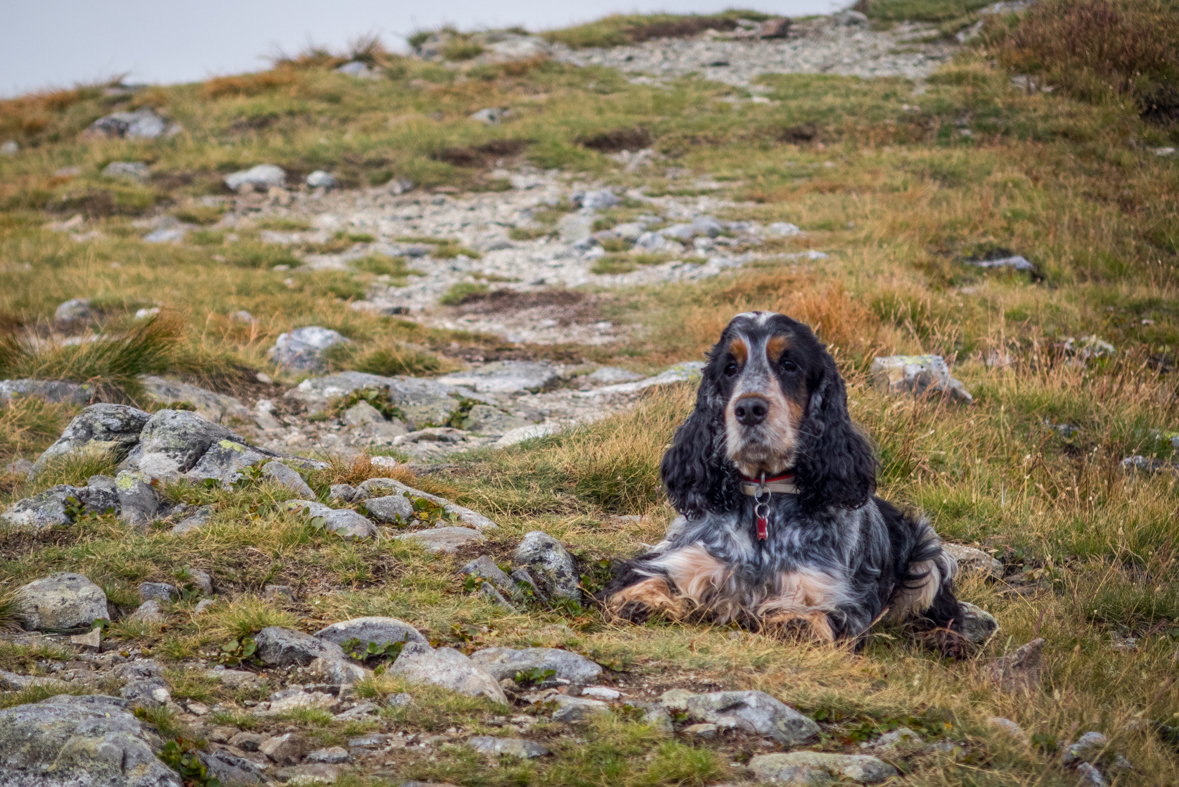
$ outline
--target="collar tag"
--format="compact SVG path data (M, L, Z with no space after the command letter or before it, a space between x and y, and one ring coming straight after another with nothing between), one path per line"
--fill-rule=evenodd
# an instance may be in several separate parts
M798 489L794 482L794 477L792 473L788 473L767 479L764 475L759 479L742 476L742 494L756 498L767 492L778 494L798 494Z

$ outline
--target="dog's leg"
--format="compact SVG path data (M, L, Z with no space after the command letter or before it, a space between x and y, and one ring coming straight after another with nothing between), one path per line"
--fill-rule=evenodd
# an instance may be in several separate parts
M630 565L613 585L618 588L607 593L607 608L616 616L638 622L650 616L660 616L678 621L697 610L707 611L719 622L726 622L740 615L741 605L730 567L712 556L703 546L696 544L656 557L641 559Z
M813 569L799 569L780 574L776 580L774 593L757 607L757 617L763 628L772 632L831 642L843 635L845 627L838 622L840 608L848 604L849 589L846 582L833 575Z
M940 628L949 628L961 633L963 621L962 609L953 592L953 581L957 571L957 563L953 556L942 549L940 539L928 524L923 521L917 523L919 542L914 551L906 572L889 604L888 620L899 621L921 618Z
M607 601L607 611L615 617L635 623L642 623L651 618L663 618L674 621L680 620L686 616L689 606L684 598L674 594L667 580L662 577L650 577L626 587L610 596Z

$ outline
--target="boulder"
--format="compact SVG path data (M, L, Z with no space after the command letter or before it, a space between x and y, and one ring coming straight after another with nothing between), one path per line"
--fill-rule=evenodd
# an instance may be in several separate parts
M471 660L482 667L497 680L512 679L519 673L538 669L541 673L552 670L554 674L537 685L545 686L566 683L582 685L592 682L602 676L603 668L581 655L565 650L538 647L516 650L500 647L491 647L472 654Z
M286 183L286 174L280 167L269 164L261 164L246 170L240 170L224 177L224 181L227 187L234 191L238 191L247 185L260 190L267 190L274 187L283 187Z
M108 454L116 461L124 459L140 441L140 435L151 415L143 411L129 406L103 403L89 406L73 419L60 436L34 463L33 474L41 473L53 459L78 452Z
M331 511L325 518L324 526L326 530L346 539L366 539L375 536L378 532L375 526L371 521L354 510L348 509L337 509Z
M411 500L418 498L424 499L442 507L449 516L460 521L470 527L480 531L499 528L496 523L484 516L468 508L455 504L448 500L413 488L394 479L376 478L369 479L361 484L359 489L368 498L378 497L393 494L403 494Z
M898 775L896 768L878 759L868 756L805 751L756 755L748 763L758 782L794 785L809 787L843 780L863 784L879 783Z
M412 642L429 645L427 638L411 625L394 618L384 617L360 617L330 625L317 632L313 637L341 646L353 639L359 639L359 647L362 651L372 644L382 647L399 642Z
M412 502L405 496L398 494L367 498L363 502L369 517L375 521L383 524L402 525L409 523L414 519L414 510Z
M551 386L559 380L563 372L563 368L549 363L525 361L501 361L490 363L468 371L449 375L439 378L439 382L471 388L480 393L506 393L539 392Z
M892 394L912 393L918 395L928 392L942 393L956 400L969 403L974 400L962 383L951 376L948 366L941 356L933 355L876 357L869 373L877 387Z
M769 695L759 691L732 691L694 695L686 699L686 711L692 719L737 729L767 737L779 743L793 745L818 736L820 729L817 723Z
M261 630L255 637L258 658L268 666L308 665L317 658L341 660L345 659L345 654L338 644L300 632L278 627L268 627Z
M194 468L214 444L228 442L245 446L245 440L227 428L210 422L191 411L179 410L161 410L150 416L144 425L138 443L119 467L123 469L137 470L149 479L174 479Z
M118 112L103 117L93 122L83 133L83 137L114 139L120 138L146 140L153 140L164 134L169 128L165 120L149 107L144 107L132 112Z
M550 750L546 747L536 742L523 739L511 738L499 738L491 736L475 736L466 741L474 750L486 755L497 756L505 755L523 759L537 758L549 754Z
M127 702L113 697L97 695L77 696L62 694L34 704L26 704L0 710L0 760L3 764L0 784L9 787L182 787L181 777L156 758L163 743L154 730L129 712Z
M510 704L497 681L483 669L457 650L446 648L434 650L424 643L411 642L404 647L400 656L387 670L386 674L403 677L410 683L434 685L471 696L483 696L505 705Z
M994 579L1001 579L1004 575L1004 568L1002 563L987 553L979 549L967 546L943 542L942 547L945 552L954 557L958 564L961 575L979 573Z
M308 326L295 329L279 336L270 352L271 359L279 366L295 371L316 371L324 366L323 352L329 347L349 341L345 336L333 330L317 326Z
M0 381L0 405L6 405L14 399L27 397L40 399L50 403L66 403L78 405L88 405L96 392L92 385L58 380L14 379Z
M191 384L148 375L139 378L145 393L151 400L165 405L177 402L183 402L191 405L195 408L194 412L212 423L221 423L231 418L248 423L254 420L251 411L244 403L234 397L214 392Z
M83 575L71 573L57 573L22 586L18 591L18 601L20 608L20 617L26 628L38 630L65 630L89 626L96 620L108 620L107 599L103 590Z
M315 493L304 480L300 474L283 463L276 461L269 461L262 467L262 476L286 488L303 498L315 498Z
M964 615L964 634L971 642L981 645L990 639L1000 628L997 620L986 611L968 602L960 602Z
M556 539L540 531L533 531L526 534L514 554L515 562L526 566L538 577L546 592L551 597L564 598L581 603L583 599L579 584L579 574L573 558Z
M457 527L441 527L432 529L413 532L395 536L396 540L406 540L423 546L429 553L452 553L457 552L459 548L469 543L486 541L486 537L477 530Z
M455 413L464 399L479 398L473 390L432 380L407 377L386 377L358 372L344 372L337 374L306 379L285 396L300 402L312 413L322 412L332 400L360 390L379 390L387 393L389 403L399 410L409 428L415 430L434 424L446 423Z
M1027 694L1034 692L1040 688L1043 663L1042 649L1045 642L1044 638L1036 638L1030 642L992 661L987 668L987 676L1000 690L1008 693Z

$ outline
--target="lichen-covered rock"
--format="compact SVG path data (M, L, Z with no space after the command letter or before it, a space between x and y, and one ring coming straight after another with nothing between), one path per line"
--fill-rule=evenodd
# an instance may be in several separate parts
M176 587L168 583L148 582L144 582L139 585L139 589L140 597L144 600L148 600L153 599L169 603L179 598L179 592Z
M429 552L453 553L466 544L485 541L486 537L480 532L466 528L452 527L442 527L418 531L395 536L396 540L404 540L419 544Z
M423 499L442 507L447 515L479 531L499 528L496 523L479 513L440 497L413 488L395 479L383 478L372 478L362 483L359 488L366 498L371 498L394 494L404 495L411 500Z
M182 778L156 758L162 742L153 729L129 712L125 701L109 696L85 696L57 695L41 702L2 709L0 715L0 787L182 787Z
M17 501L0 516L0 526L10 528L26 528L41 529L72 524L73 519L69 512L71 498L77 500L80 493L78 488L66 485L58 485L31 497Z
M121 471L115 479L115 491L119 505L119 514L122 521L142 532L146 532L148 526L155 518L160 508L160 498L143 474L136 472Z
M116 461L121 460L138 444L141 432L152 415L126 405L96 404L88 407L72 420L59 439L43 452L34 464L33 475L39 474L56 458L83 451L96 454L108 454Z
M305 633L279 627L268 627L261 630L255 637L258 658L264 663L271 666L308 665L317 658L337 659L341 660L347 657L337 643L314 637Z
M384 391L390 406L397 408L409 428L415 430L446 422L458 411L464 399L482 399L473 390L432 380L401 376L387 377L351 371L305 380L286 394L287 398L303 403L311 414L323 411L332 400L362 390Z
M96 620L108 620L107 599L103 590L83 575L71 573L58 573L23 585L18 591L21 618L26 628L41 630L67 630L90 625Z
M123 469L140 471L148 479L173 479L191 470L213 445L222 442L230 442L244 445L246 441L226 427L209 422L192 411L174 410L160 410L151 416L144 425L138 443L121 465Z
M471 696L483 696L505 705L510 704L498 682L484 670L460 652L451 648L431 649L428 645L414 642L406 645L398 659L387 669L387 674L402 677L411 683L434 685Z
M250 409L242 402L234 397L218 393L187 383L166 379L156 376L142 376L140 381L146 395L154 401L165 405L177 402L184 402L193 406L197 414L213 423L220 423L230 418L235 418L247 423L253 420Z
M712 723L764 736L783 744L796 744L818 736L820 728L814 721L773 697L760 691L732 691L693 695L687 698L685 705L689 716L698 721Z
M394 618L373 616L356 618L332 624L315 633L315 637L341 646L353 639L359 640L359 648L363 651L370 643L382 647L399 642L415 642L428 645L428 639L411 625Z
M316 371L324 366L323 352L332 346L350 341L345 336L333 330L317 326L306 326L281 334L278 338L270 353L272 359L279 366L298 371Z
M561 682L583 685L591 682L602 676L603 668L581 655L560 649L535 647L518 650L500 647L491 647L472 654L471 659L482 667L498 681L507 678L514 678L519 672L528 673L533 670L538 670L542 673L549 671L554 673L551 677L544 679L541 685L551 685Z
M114 674L125 681L120 695L134 705L150 708L163 706L172 700L171 695L163 676L163 668L157 662L150 660L138 660L119 665Z
M540 531L532 531L525 536L514 555L515 562L526 565L540 581L549 596L568 599L581 603L583 599L579 584L579 576L576 565L572 557L556 539Z
M952 376L942 356L932 355L909 356L876 357L870 371L873 380L879 388L894 394L906 393L921 394L928 391L941 392L959 401L970 402L974 399L960 382Z
M243 478L246 469L278 457L276 453L259 447L245 444L238 439L223 439L210 446L197 463L185 475L190 481L201 482L211 479L217 481L225 488L230 488L235 483Z
M755 776L761 782L812 787L844 780L862 784L875 784L896 776L898 772L894 767L876 758L868 756L805 751L761 755L751 758L749 765Z
M94 386L87 384L56 380L22 379L0 380L0 405L4 405L15 399L26 397L35 398L51 403L67 403L79 405L88 405L96 392Z

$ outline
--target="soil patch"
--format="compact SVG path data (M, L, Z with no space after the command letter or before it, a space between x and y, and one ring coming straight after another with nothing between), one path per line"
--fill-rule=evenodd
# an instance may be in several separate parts
M605 153L610 153L624 151L636 151L649 147L653 141L653 137L649 131L641 127L617 129L591 137L582 139L578 142L581 146Z
M492 141L476 146L458 146L445 148L431 155L434 160L457 166L466 167L486 166L496 159L514 156L520 153L531 143L527 140L517 139L501 139Z

